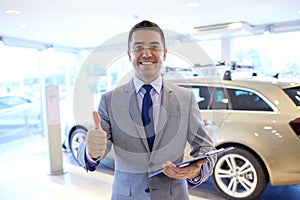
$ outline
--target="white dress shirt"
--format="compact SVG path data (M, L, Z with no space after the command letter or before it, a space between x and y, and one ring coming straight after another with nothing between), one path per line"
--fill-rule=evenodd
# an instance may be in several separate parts
M159 120L159 115L161 106L161 102L162 98L161 99L162 93L161 95L162 85L162 77L160 76L152 82L150 84L153 88L150 92L151 97L153 105L153 112L154 128L155 132L156 132ZM144 96L146 92L146 91L142 86L147 83L145 83L141 80L134 76L133 81L137 96L137 99L140 111L142 111L142 104Z

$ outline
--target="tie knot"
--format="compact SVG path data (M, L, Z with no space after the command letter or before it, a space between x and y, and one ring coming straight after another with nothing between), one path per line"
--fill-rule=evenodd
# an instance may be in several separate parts
M142 86L146 91L146 93L149 93L152 88L153 87L149 84L145 84Z

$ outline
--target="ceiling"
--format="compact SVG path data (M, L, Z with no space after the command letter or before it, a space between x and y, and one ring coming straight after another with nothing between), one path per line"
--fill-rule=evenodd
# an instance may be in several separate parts
M34 41L50 44L79 48L95 47L111 37L128 31L136 23L142 20L147 19L156 22L162 29L166 29L178 32L184 34L191 34L191 30L195 27L240 21L244 21L254 26L293 21L300 24L300 4L299 0L254 0L250 1L234 0L155 0L148 1L136 0L55 0L0 0L0 34L5 42L5 37L9 37ZM11 9L17 10L21 13L7 14L6 12Z

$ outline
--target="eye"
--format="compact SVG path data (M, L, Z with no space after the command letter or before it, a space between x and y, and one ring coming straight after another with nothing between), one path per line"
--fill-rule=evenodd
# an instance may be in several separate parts
M134 50L143 50L144 48L144 46L142 45L135 45L134 48Z
M151 45L150 48L153 49L160 49L160 46L158 45Z

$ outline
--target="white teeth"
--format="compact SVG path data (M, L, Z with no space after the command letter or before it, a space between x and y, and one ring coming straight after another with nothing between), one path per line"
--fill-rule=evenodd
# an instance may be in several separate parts
M140 62L144 65L148 65L153 64L153 62Z

